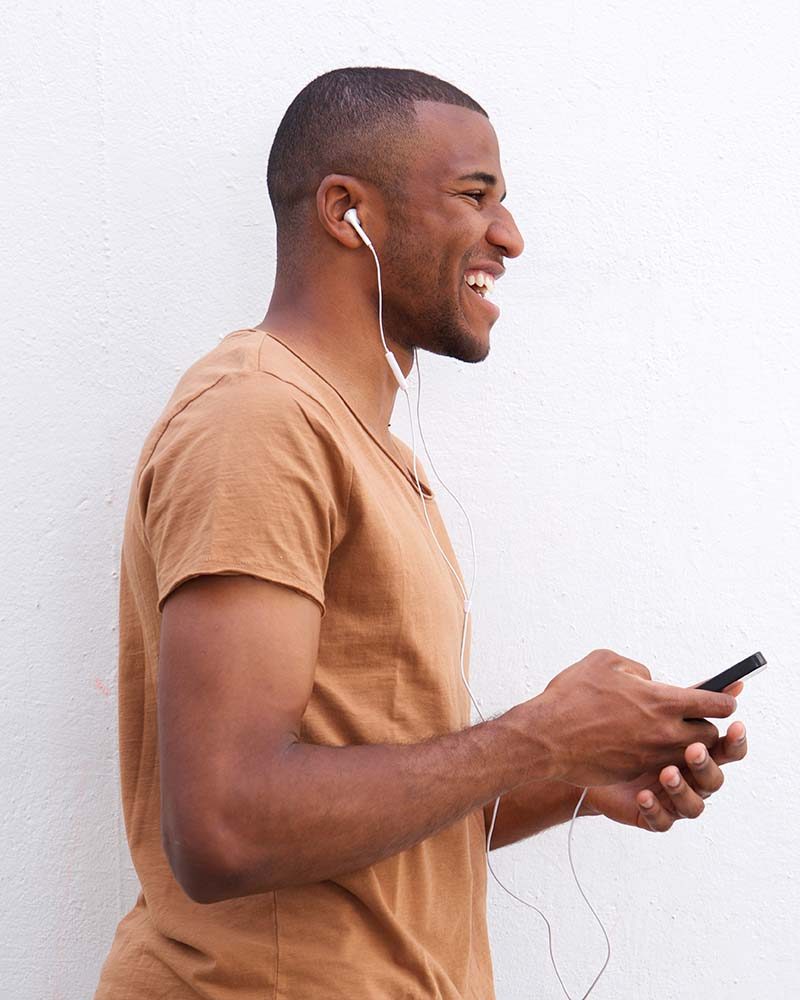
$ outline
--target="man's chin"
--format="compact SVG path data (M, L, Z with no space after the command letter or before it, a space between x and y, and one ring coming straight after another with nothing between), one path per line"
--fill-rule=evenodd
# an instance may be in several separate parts
M490 332L488 329L484 335L477 335L471 332L469 336L462 342L465 350L457 356L457 359L466 363L478 363L484 361L490 352Z
M475 331L467 324L450 327L443 331L441 327L436 331L435 337L431 339L426 349L434 353L467 363L478 363L484 360L488 356L490 348L489 330L482 334Z
M457 347L457 352L451 356L466 363L477 363L483 361L488 356L490 349L490 340L491 324L478 329L470 323L468 318L464 316L464 321L459 325L458 336L453 340Z

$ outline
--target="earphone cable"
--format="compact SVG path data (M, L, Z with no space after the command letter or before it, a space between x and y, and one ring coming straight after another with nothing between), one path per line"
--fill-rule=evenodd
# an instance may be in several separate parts
M422 429L420 408L421 394L421 375L416 348L414 348L414 366L417 376L417 417L420 435L430 468L437 480L455 501L464 514L469 528L473 554L473 579L469 594L465 594L463 586L439 543L427 514L427 509L423 506L427 523L438 547L465 596L465 615L461 646L460 665L461 678L468 692L472 703L481 721L486 720L465 676L463 659L464 655L467 617L471 610L471 601L477 569L477 556L471 520L463 506L439 476L425 441ZM552 927L545 914L537 907L508 888L498 876L491 862L491 841L497 818L501 795L495 801L485 848L487 868L498 885L514 899L538 913L546 923L548 934L548 947L552 965L567 1000L572 1000L559 971L553 952ZM605 962L586 992L582 995L581 1000L586 1000L607 967L611 954L610 941L601 920L588 899L580 883L574 865L571 846L574 823L589 788L584 788L571 818L568 834L568 856L573 877L584 900L601 928L606 942L607 952ZM419 493L425 503L418 476L416 462L416 441L409 395L405 392L412 436L413 469Z
M460 673L471 702L482 722L486 721L463 671L467 624L477 571L477 556L472 525L466 510L438 475L424 439L420 415L421 379L416 347L413 351L413 364L417 373L417 413L420 435L431 469L436 478L464 513L469 527L473 558L473 573L469 594L464 589L464 585L441 546L429 518L425 496L418 477L416 459L416 437L408 387L394 356L389 350L384 335L382 315L382 286L380 265L377 253L357 222L357 213L353 210L355 220L351 222L371 252L376 265L378 286L378 311L380 335L386 358L406 398L412 437L412 467L426 522L437 547L445 560L464 597L464 616L460 652ZM513 898L538 913L545 922L548 932L548 944L551 961L562 989L568 1000L572 1000L559 973L552 947L552 928L545 914L534 905L516 894L501 881L494 870L490 859L491 841L497 817L501 796L497 796L485 845L486 866L499 886ZM574 866L571 849L573 826L589 788L585 787L573 812L568 833L568 855L572 873L581 895L603 931L607 947L607 957L602 967L590 986L579 1000L586 1000L608 965L611 953L610 941L603 925L580 885Z

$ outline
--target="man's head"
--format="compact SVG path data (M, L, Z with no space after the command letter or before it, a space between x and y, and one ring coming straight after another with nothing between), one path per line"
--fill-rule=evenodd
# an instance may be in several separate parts
M371 279L377 309L374 261L343 215L354 206L380 257L386 336L410 350L414 346L467 361L482 361L489 349L488 334L498 312L465 282L465 271L480 265L489 273L502 273L502 257L521 254L524 244L509 212L500 203L505 194L496 136L484 108L451 84L415 70L357 67L331 71L309 83L289 106L278 129L269 158L267 181L277 225L279 280L291 284L293 274L299 281L310 272L327 278L326 295L339 275L338 295L355 292L349 285L354 251L361 251L359 267L364 281Z

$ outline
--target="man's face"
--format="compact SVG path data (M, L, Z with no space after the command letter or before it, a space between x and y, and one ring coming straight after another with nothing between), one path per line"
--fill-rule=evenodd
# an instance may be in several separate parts
M483 361L489 352L489 333L500 312L488 296L485 300L464 279L476 269L503 273L503 258L521 255L524 243L509 211L499 202L505 191L496 135L487 117L465 108L430 102L415 103L420 127L419 141L406 178L400 180L408 196L389 219L390 230L381 254L384 283L384 312L387 333L405 348L417 347L467 362ZM494 175L494 186L484 178L467 178L471 174Z

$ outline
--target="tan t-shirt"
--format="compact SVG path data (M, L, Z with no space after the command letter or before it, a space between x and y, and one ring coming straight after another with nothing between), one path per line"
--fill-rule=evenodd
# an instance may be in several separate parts
M301 740L336 745L419 741L470 725L469 700L458 670L464 599L427 527L406 443L393 439L404 461L383 446L359 417L360 402L350 389L337 388L336 377L270 333L251 329L232 332L186 371L144 444L133 478L124 530L120 585L119 714L121 782L127 838L142 889L131 911L119 922L94 1000L491 1000L494 996L486 920L485 830L482 809L411 848L357 872L310 885L206 904L191 901L174 879L161 845L156 700L160 619L164 600L181 582L201 574L248 574L291 587L319 604L322 620L314 688L302 721ZM443 550L460 575L459 565L419 460L428 514Z

